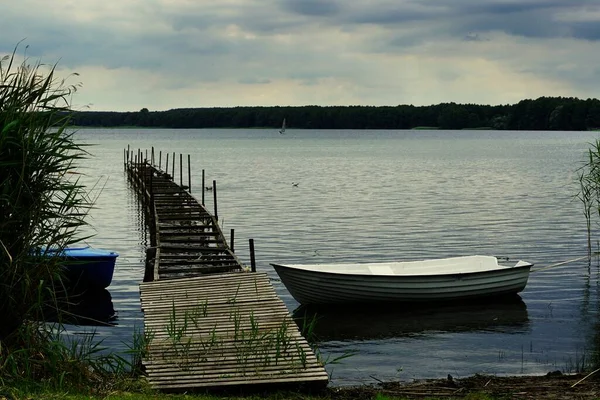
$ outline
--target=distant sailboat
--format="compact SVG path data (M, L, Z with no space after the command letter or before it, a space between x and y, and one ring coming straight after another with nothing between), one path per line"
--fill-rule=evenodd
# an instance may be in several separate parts
M280 134L284 134L286 129L286 119L284 118L283 120L281 129L279 131Z

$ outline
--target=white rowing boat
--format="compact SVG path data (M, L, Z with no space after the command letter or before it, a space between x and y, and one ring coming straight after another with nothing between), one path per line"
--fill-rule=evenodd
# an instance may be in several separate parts
M271 264L292 296L301 304L325 304L387 302L417 302L455 300L506 295L521 292L525 287L533 264L521 260L512 265L501 265L495 256L469 256L406 262L311 264Z

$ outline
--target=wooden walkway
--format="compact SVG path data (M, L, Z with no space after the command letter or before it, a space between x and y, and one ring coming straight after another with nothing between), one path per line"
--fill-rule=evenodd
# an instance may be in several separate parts
M145 210L147 224L149 228L152 248L156 250L156 255L149 260L153 276L146 275L146 281L151 281L196 276L208 273L241 271L245 268L228 245L216 218L186 190L172 181L168 175L148 164L131 164L128 169L130 178L139 193Z
M141 303L144 314L145 335L151 338L142 362L149 382L155 389L175 391L264 384L302 384L324 386L328 381L327 373L292 319L285 305L278 297L266 274L253 272L243 265L227 243L216 218L184 188L174 183L170 176L150 164L127 161L126 170L144 208L151 241L146 264L145 282L140 285Z

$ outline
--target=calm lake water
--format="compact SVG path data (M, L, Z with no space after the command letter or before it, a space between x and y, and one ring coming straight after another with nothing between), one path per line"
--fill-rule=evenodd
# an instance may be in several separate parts
M76 133L83 142L95 144L89 150L93 157L84 163L82 180L96 188L97 205L89 220L96 235L88 244L120 252L112 285L108 289L118 316L115 327L71 328L76 333L94 329L107 347L126 352L135 330L143 326L138 287L142 279L147 236L142 226L138 203L123 173L123 148L162 150L163 164L166 152L191 156L192 193L201 198L201 176L204 168L207 182L217 181L219 218L225 232L235 228L235 249L239 257L249 264L248 239L254 238L258 270L268 272L280 297L292 313L298 307L268 263L288 263L389 261L477 254L508 256L511 260L524 259L542 267L585 255L585 223L580 202L573 197L577 193L576 172L597 132L393 131L342 131L288 130L281 136L277 130L117 130L87 129ZM374 383L378 380L463 376L475 373L499 374L542 374L553 370L572 371L599 348L599 269L584 261L532 274L522 298L510 303L416 309L409 306L387 306L322 313L316 331L321 339L319 346L335 385ZM337 363L330 362L351 351L354 355ZM212 194L205 197L208 208L213 211Z

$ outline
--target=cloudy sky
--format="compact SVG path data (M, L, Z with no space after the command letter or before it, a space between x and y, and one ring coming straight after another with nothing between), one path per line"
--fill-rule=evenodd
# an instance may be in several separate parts
M28 45L27 56L48 63L58 62L61 76L76 72L80 75L70 82L80 81L83 85L74 99L74 105L92 110L136 111L144 107L153 110L187 107L265 105L426 105L452 101L460 103L504 104L541 96L600 97L600 0L52 0L0 0L0 53L10 53L19 40Z

